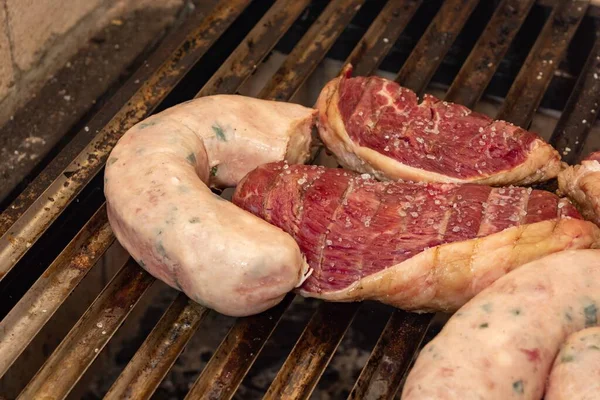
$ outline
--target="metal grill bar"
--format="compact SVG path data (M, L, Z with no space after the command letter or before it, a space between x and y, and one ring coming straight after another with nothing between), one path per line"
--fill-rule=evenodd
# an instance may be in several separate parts
M414 354L415 349L419 347L431 320L430 316L398 311L393 313L386 326L353 388L348 399L392 399L401 381L409 366Z
M154 281L154 278L142 269L130 258L123 267L111 281L80 319L19 396L19 399L64 398L74 386L117 330L144 293Z
M589 1L561 1L555 6L550 16L523 65L510 90L496 118L511 122L522 127L527 128L530 123L535 111L539 105L548 86L574 34L587 10Z
M106 209L102 207L61 253L45 272L0 323L0 376L3 376L12 364L54 314L63 302L91 269L96 262L114 241L114 237L108 224Z
M92 178L100 171L113 147L124 132L136 123L147 117L181 79L231 24L250 2L250 0L234 0L220 3L215 9L171 56L150 79L146 81L131 99L65 170L19 218L0 236L0 280L10 271L28 249L41 235Z
M347 63L353 64L353 74L356 76L367 76L377 69L384 58L389 52L414 15L421 4L423 0L391 0L385 6L364 36L348 58Z
M288 398L299 399L306 399L310 396L323 372L327 366L356 313L358 306L353 304L322 303L311 319L265 395L264 400L271 399L275 400ZM332 320L342 321L345 323L331 323Z
M572 164L578 161L591 128L597 118L600 107L600 28L596 28L596 41L577 82L553 133L550 141L562 155L563 161Z
M414 91L421 96L435 73L452 44L462 29L471 14L480 0L446 0L423 35L398 74L396 81L402 85Z
M150 398L187 343L196 331L208 310L188 298L181 292L169 307L135 355L104 398L109 399L116 399Z
M218 94L226 94L235 93L261 61L276 44L310 2L310 0L283 0L275 3L239 45L198 93L196 97Z
M279 304L263 313L250 317L238 319L226 336L190 390L186 398L190 400L203 397L209 399L231 399L266 342L271 335L286 310L295 296L289 293Z
M484 90L490 82L497 67L505 55L516 34L519 30L533 5L535 0L504 0L498 6L481 36L453 82L446 95L446 101L462 104L471 108L478 102Z
M324 57L327 52L362 5L365 0L335 0L330 2L322 14L298 43L279 69L259 94L259 98L275 100L289 100L296 92L305 80Z

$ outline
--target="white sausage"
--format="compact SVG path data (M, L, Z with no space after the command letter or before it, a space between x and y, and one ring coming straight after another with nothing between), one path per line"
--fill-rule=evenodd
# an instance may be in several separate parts
M113 150L108 160L105 175L105 191L109 221L118 240L143 267L155 277L184 292L195 301L224 314L242 316L258 313L277 304L285 294L301 283L308 267L296 243L289 235L212 193L207 184L218 187L234 186L251 170L264 163L283 160L293 163L303 163L308 159L315 111L295 104L267 101L237 96L220 95L201 98L170 108L141 122L125 133Z
M548 389L544 400L597 400L600 396L600 327L585 329L570 336L562 347L555 361L550 375Z
M569 334L598 323L598 307L600 303L600 250L573 250L554 254L525 265L502 277L475 297L452 316L438 336L424 347L406 381L402 396L402 400L433 399L538 400L542 397L551 367L561 345Z

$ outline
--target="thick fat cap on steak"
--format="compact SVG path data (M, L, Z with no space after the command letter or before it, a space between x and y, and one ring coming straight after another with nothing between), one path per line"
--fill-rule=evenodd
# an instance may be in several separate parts
M341 164L351 170L373 173L380 178L398 179L433 182L470 182L493 185L526 184L556 177L560 169L560 157L557 151L535 134L504 121L495 121L487 116L474 112L463 106L443 101L426 94L420 104L414 92L386 79L374 76L350 78L351 67L347 66L341 76L328 83L321 93L317 105L319 112L319 132L325 144L336 156Z
M489 255L493 257L494 246L524 254L516 256L533 258L566 248L591 246L598 239L598 228L583 220L571 203L549 192L516 187L498 188L474 184L406 183L376 181L366 173L362 175L339 169L280 163L262 165L246 176L238 186L233 198L234 203L284 230L292 235L299 245L313 271L300 290L303 295L325 298L331 294L340 293L389 268L410 261L427 250L448 243L475 241L479 238L493 238L481 246L491 246ZM500 269L504 273L512 268L509 261L504 266L500 257L492 268ZM426 308L430 305L412 305L390 301L394 305L406 308ZM448 262L448 271L440 270L437 274L452 274L450 266L455 260L437 260L442 264ZM334 298L339 301L356 300L351 292ZM495 234L511 231L510 235L493 239ZM572 225L561 225L556 221L566 221ZM533 250L520 245L534 245ZM484 279L492 279L491 275L485 274ZM519 232L517 226L527 227ZM452 299L449 309L455 305Z
M585 218L592 221L600 226L600 151L591 154L582 160L581 165L571 166L560 172L558 179L559 191L567 196L574 202Z

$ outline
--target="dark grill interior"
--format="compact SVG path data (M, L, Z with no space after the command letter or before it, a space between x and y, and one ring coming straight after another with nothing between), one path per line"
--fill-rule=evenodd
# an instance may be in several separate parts
M597 115L600 98L600 46L597 8L586 1L478 0L324 0L232 0L222 1L200 22L192 20L171 34L98 114L48 161L29 185L16 191L4 204L0 218L0 289L2 294L0 332L0 371L3 376L115 241L107 221L102 190L103 165L117 140L131 126L155 112L197 96L238 92L274 50L287 55L283 63L260 90L257 97L286 101L293 98L325 57L354 64L356 75L369 75L381 70L396 74L396 81L420 94L432 87L444 88L445 99L474 108L481 98L503 98L498 117L528 128L538 107L562 112L550 140L569 164L580 160ZM257 391L238 394L238 398L307 398L326 380L339 379L327 368L349 328L364 332L362 345L371 352L348 395L352 399L390 399L399 396L402 380L421 344L437 332L438 324L431 325L433 315L415 315L376 304L336 304L297 299L290 293L282 303L261 315L229 321L231 328L200 374L189 377L187 398L233 398L238 388L272 359L278 343L290 343L285 359L264 393ZM130 258L66 335L21 393L22 398L64 398L69 394L155 281ZM220 317L172 291L173 301L139 348L131 349L126 366L105 397L109 398L161 398L159 387L191 338L214 329L210 324ZM293 312L301 314L297 320L288 319Z

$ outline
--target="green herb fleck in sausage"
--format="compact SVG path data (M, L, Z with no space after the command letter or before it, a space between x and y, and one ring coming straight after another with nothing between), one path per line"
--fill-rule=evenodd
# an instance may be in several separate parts
M190 219L189 218L189 223L191 224L195 224L200 222L200 219L198 217L194 217Z
M566 320L568 321L572 321L572 316L570 312L568 310L564 315Z
M574 356L571 354L563 354L565 355L561 355L560 362L562 363L566 363L571 362L574 360Z
M512 387L513 387L513 391L518 394L524 394L524 384L522 380L518 380L518 381L513 382Z
M487 323L483 323L479 325L480 330L481 329L488 328L489 326L489 324Z
M118 158L116 157L112 157L108 159L108 163L107 163L109 166L114 164L114 163L118 161Z
M197 161L195 154L192 151L186 158L187 161L191 164L195 166Z
M148 127L156 125L157 122L155 121L145 121L138 124L138 129L141 130L142 130Z
M585 324L586 327L594 326L597 325L597 309L596 305L593 303L584 308Z
M226 142L227 140L223 128L217 123L215 123L212 127L212 128L215 133L215 135L218 140Z
M216 176L218 170L218 166L213 166L210 171L210 176Z
M157 242L156 249L159 255L164 258L168 258L166 251L161 240Z

